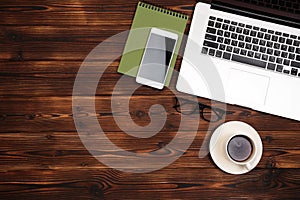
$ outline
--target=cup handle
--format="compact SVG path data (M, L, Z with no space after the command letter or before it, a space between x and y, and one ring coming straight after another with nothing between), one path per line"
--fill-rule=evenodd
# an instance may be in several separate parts
M251 165L251 162L247 163L244 165L249 172L252 168Z

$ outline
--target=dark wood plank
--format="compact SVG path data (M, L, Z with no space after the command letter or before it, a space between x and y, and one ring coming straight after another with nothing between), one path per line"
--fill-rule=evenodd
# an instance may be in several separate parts
M45 131L70 131L74 130L74 124L72 114L72 97L33 97L28 98L16 97L3 98L1 102L7 106L0 108L0 116L1 114L0 124L4 125L0 131L1 132L13 131L32 132L39 132L39 128ZM148 124L150 119L148 115L148 110L152 105L157 103L163 105L167 113L167 123L163 129L167 131L177 131L180 121L180 116L173 107L175 104L174 95L165 95L152 93L152 96L142 96L141 93L134 95L130 98L130 105L129 109L131 117L140 125ZM267 130L272 131L295 131L300 130L300 126L299 122L270 115L243 108L239 108L228 104L226 117L224 120L229 121L238 120L248 122L259 131L263 131ZM121 131L117 126L111 126L111 124L115 124L113 115L111 109L111 97L107 96L98 96L96 99L96 109L98 118L105 131ZM208 123L203 120L199 120L199 130L204 130L216 128L219 123L214 124L210 128ZM116 114L116 116L126 116L126 111L122 108L116 109L122 111ZM210 104L210 100L199 98L199 101L208 105ZM156 118L162 118L161 113L154 113ZM115 98L122 100L128 98L125 96L119 96ZM222 108L224 104L218 103L214 106ZM283 122L286 126L282 126Z
M96 160L85 148L76 132L47 132L43 131L35 133L1 133L0 138L1 142L0 155L2 162L0 165L2 171L17 170L42 169L70 169L83 167L92 169L97 168L105 169L108 168ZM299 143L300 139L300 132L291 132L259 131L260 135L263 141L264 149L262 158L257 168L300 168L300 151ZM146 139L136 139L122 132L106 132L107 137L117 146L127 151L142 153L150 156L152 152L162 148L170 142L178 132L162 131L153 137ZM205 131L198 131L196 136L190 148L184 154L181 158L168 167L175 168L183 167L200 169L205 168L216 168L209 155L203 158L199 158L199 151L204 139L205 135L212 133ZM161 155L170 156L182 152L181 148L161 150ZM101 152L99 148L99 154L110 155L113 153L120 162L126 158L122 152L113 151L111 152ZM192 132L184 131L181 135L188 135ZM105 145L101 139L93 141ZM17 159L19 165L14 165ZM181 142L185 142L184 137ZM14 138L20 138L15 141ZM279 137L280 133L284 134Z
M2 181L7 185L0 185L0 189L3 198L10 199L14 198L31 199L67 199L71 198L94 199L119 199L120 195L124 199L142 199L146 198L153 199L187 199L199 199L199 195L203 199L219 198L222 197L256 199L295 199L295 191L299 190L298 180L300 175L299 169L292 170L278 169L263 169L255 170L247 175L237 176L228 175L216 169L190 169L190 173L179 173L186 168L178 168L176 169L166 169L148 174L135 174L123 173L112 170L83 169L70 171L68 170L35 170L13 171L5 173L1 173ZM23 176L24 182L19 182L18 177Z

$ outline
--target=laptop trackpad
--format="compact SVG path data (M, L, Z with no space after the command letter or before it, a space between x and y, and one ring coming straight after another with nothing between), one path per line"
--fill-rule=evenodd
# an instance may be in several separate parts
M266 97L269 84L269 77L264 76L256 74L235 69L231 69L229 74L228 85L228 89L226 97L230 103L236 104L244 106L249 107L257 105L264 105Z

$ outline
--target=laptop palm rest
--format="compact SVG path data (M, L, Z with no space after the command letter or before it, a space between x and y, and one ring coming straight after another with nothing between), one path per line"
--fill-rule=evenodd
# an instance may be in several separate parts
M235 69L230 69L230 71L227 84L228 82L226 93L226 97L227 101L233 104L236 104L249 107L256 106L260 105L261 106L265 104L270 78L268 77L256 74Z

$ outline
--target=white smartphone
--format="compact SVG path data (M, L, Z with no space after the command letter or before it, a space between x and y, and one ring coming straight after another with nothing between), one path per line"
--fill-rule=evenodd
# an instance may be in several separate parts
M138 73L136 78L136 82L152 87L159 89L163 88L166 80L175 49L178 39L178 35L174 33L156 28L152 28L150 32L141 63L139 67Z

